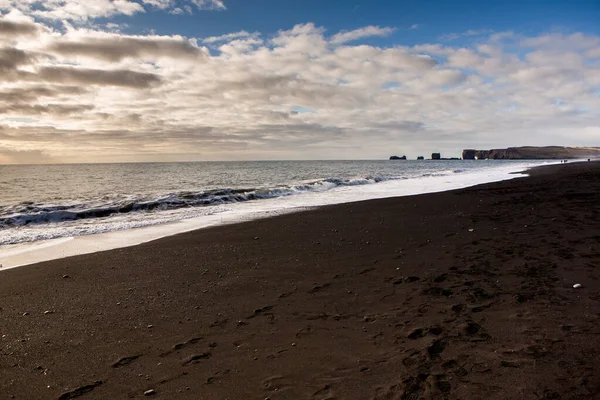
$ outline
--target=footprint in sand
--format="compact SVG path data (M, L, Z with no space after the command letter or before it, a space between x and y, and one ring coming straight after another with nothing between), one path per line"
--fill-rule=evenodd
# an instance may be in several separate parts
M396 285L411 283L416 282L420 280L420 278L416 276L412 276L406 277L402 277L395 279L393 279L393 284Z
M310 335L313 331L313 327L309 325L309 326L306 327L299 330L296 334L296 338L299 338Z
M296 292L294 291L290 291L292 292L288 292L282 293L280 296L279 294L279 298L285 298L290 296Z
M273 313L267 313L270 311L275 307L271 305L269 305L261 308L255 309L252 315L248 316L247 319L251 319L261 315L269 315Z
M285 389L291 387L293 380L288 377L280 375L276 375L268 378L262 381L263 386L265 391L274 392L280 391Z
M227 325L228 321L228 320L226 317L225 319L219 320L215 320L210 326L211 328L218 327L223 328Z
M455 360L451 358L451 360L445 362L440 366L446 370L454 374L459 377L463 377L467 375L468 375L468 371Z
M403 365L409 367L417 365L421 365L427 362L427 358L424 355L417 351L415 351L412 353L407 357L402 360Z
M331 286L331 283L326 283L324 284L315 286L307 292L307 293L311 294L316 293Z
M460 313L465 310L466 306L463 304L455 304L451 306L451 310L455 313Z
M487 304L483 305L478 305L470 306L470 312L474 313L478 313L490 308L491 304Z
M315 392L312 396L312 399L317 400L332 400L336 398L333 392L332 391L331 385L327 384L320 389Z
M160 355L161 357L165 357L176 351L195 344L203 340L203 337L197 337L190 339L185 342L181 343L176 343L178 344L173 345L172 349L161 354Z
M204 352L204 353L196 355L192 355L185 360L182 364L184 366L197 363L202 360L208 359L213 355L209 352Z
M178 350L183 348L187 346L195 344L203 339L203 337L195 337L183 343L175 344L173 347L174 350Z
M435 340L427 349L428 353L432 359L433 358L439 357L440 354L444 351L446 346L448 342L448 338L442 338L437 340Z
M59 400L67 400L76 398L88 393L92 391L97 387L103 384L105 382L101 381L97 381L92 384L82 386L75 389L71 391L63 393L59 398Z
M427 374L421 374L415 377L411 376L403 380L402 384L400 386L400 399L421 399L423 396L425 390L424 386L424 382L427 378ZM397 391L398 387L396 387L393 391Z
M472 336L475 335L480 332L482 328L479 324L472 322L468 322L463 328L464 333L468 336Z
M140 355L133 355L135 356L123 357L111 365L114 368L118 368L129 364L136 360L138 358L142 356Z
M226 376L230 374L231 370L229 369L227 369L223 371L220 371L211 376L207 378L206 383L207 384L212 384L214 383L221 378Z
M426 379L427 386L427 390L426 397L431 398L443 398L451 392L452 387L448 377L445 375L431 375Z
M417 328L412 331L411 332L408 336L409 339L414 340L421 338L427 335L427 329L421 328Z

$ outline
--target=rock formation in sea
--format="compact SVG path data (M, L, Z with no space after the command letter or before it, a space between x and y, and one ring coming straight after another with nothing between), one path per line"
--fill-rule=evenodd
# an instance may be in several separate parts
M524 147L512 147L504 149L481 150L469 149L463 149L462 158L466 160L483 159L572 159L581 158L600 157L600 148L596 147L568 147L554 146L540 147L526 146Z

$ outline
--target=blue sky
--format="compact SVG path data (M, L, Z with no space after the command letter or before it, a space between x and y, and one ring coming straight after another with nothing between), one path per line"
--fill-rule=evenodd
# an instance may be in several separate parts
M492 1L186 0L0 0L0 84L0 163L302 159L383 159L391 153L413 156L440 151L446 156L459 156L463 148L495 148L519 145L600 146L600 1Z
M406 45L427 42L436 42L444 34L464 32L470 30L517 31L530 35L551 31L559 31L564 33L579 32L596 34L600 32L600 0L520 0L457 0L453 1L443 0L370 0L366 1L338 0L228 0L224 11L195 11L193 15L170 15L158 10L137 14L132 17L123 16L113 19L131 25L125 32L138 33L153 29L160 34L180 34L192 37L216 36L239 30L256 31L266 34L289 28L297 24L312 22L332 32L355 29L364 26L372 25L396 27L398 31L386 38L371 39L365 42L381 46ZM418 29L409 29L416 24Z

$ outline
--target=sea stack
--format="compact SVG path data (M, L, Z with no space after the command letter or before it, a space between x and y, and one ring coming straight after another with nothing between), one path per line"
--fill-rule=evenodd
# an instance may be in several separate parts
M477 150L473 149L465 149L464 151L463 149L462 156L463 160L475 160L476 158Z

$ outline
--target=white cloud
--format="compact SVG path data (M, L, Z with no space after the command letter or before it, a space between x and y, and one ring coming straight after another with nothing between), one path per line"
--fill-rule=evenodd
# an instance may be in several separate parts
M0 52L0 161L46 156L58 161L162 160L201 152L204 159L310 158L369 158L389 156L390 147L402 142L403 152L425 154L433 148L456 156L462 147L500 147L508 145L599 145L600 107L600 66L597 59L600 47L597 36L547 35L528 38L515 33L478 38L476 46L463 47L437 43L383 48L347 41L351 37L363 38L373 27L342 33L347 38L326 35L325 29L308 22L268 36L243 31L197 40L212 45L210 53L192 39L180 36L130 35L69 27L64 33L24 19L17 26L0 15L0 31L20 32ZM566 50L575 37L585 42Z
M274 51L280 54L286 54L298 57L314 56L325 53L328 44L324 37L325 28L317 27L312 23L295 25L291 30L283 31L279 31L277 35L270 41L275 47Z
M220 10L226 10L226 6L222 0L190 0L190 2L196 5L199 9Z
M331 39L331 43L336 44L341 44L358 40L366 37L377 36L383 37L388 36L394 32L395 28L386 27L382 28L377 26L368 26L366 27L357 29L350 31L341 32L334 35Z
M0 164L4 163L9 164L15 163L28 164L38 164L51 163L57 161L42 150L36 149L31 150L12 148L4 146L0 146Z
M580 33L576 33L569 35L554 33L531 38L523 38L520 43L523 47L548 49L573 51L582 50L597 49L600 45L600 37L587 35Z
M131 16L138 13L143 13L148 9L156 9L168 11L173 14L180 14L184 10L189 13L193 11L188 4L176 7L176 0L140 0L141 3L135 0L0 0L0 10L17 11L36 18L47 20L83 22L97 18L106 18L118 15ZM194 5L199 10L226 10L226 4L221 0L182 0Z
M172 7L175 2L174 0L142 0L143 5L144 4L148 4L159 9L166 9Z
M87 20L88 18L109 17L120 14L130 16L137 13L144 12L144 8L139 3L129 0L94 0L93 2L86 0L47 0L43 1L33 0L22 0L13 2L13 6L30 15L41 18L55 20Z
M211 43L227 41L237 39L243 38L247 38L253 36L257 36L257 34L251 34L247 32L242 30L242 31L230 33L218 36L216 36L208 37L201 40L206 43Z
M253 50L264 43L263 40L255 38L245 38L247 39L233 40L220 46L219 50L223 54L239 54L251 52Z
M35 23L32 19L15 17L15 16L10 14L0 20L0 37L7 39L14 39L20 36L37 36L44 28L40 25Z
M598 47L590 49L585 53L585 57L589 59L596 59L600 58L600 46L598 46Z
M47 51L65 57L87 57L114 62L129 58L135 58L149 60L155 60L162 57L203 59L208 52L204 49L199 47L192 41L180 36L163 36L155 35L137 36L114 33L97 32L84 29L72 29L60 37L55 37L46 44Z

